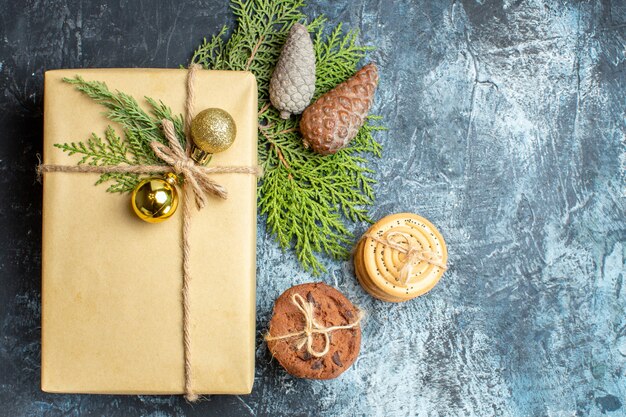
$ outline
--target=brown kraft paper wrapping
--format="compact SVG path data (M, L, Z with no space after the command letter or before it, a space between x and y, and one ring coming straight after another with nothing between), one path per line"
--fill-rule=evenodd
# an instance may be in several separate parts
M144 223L135 216L130 205L130 196L106 193L106 184L94 185L100 174L51 172L44 177L42 272L42 356L41 387L46 392L128 394L183 394L184 370L181 287L182 283L181 208L171 219L159 224ZM199 394L245 394L251 391L254 377L256 236L256 176L242 174L216 174L213 178L228 189L228 200L211 197L208 205L201 212L192 207L190 242L191 252L191 345L194 390ZM44 164L76 165L79 156L68 156L53 144L85 140L94 132L102 137L108 124L122 134L120 127L103 116L106 109L62 81L63 77L81 76L87 80L104 81L111 90L120 90L133 96L143 105L144 95L162 101L176 114L183 114L187 70L167 69L90 69L48 71L45 76L44 121ZM257 88L254 76L249 72L199 71L196 77L195 112L211 107L224 108L236 121L237 137L231 148L212 157L211 166L257 166Z

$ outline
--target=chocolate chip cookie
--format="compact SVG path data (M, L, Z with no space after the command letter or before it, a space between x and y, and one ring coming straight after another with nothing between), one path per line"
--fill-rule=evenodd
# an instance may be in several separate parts
M295 286L287 290L276 300L268 334L266 338L270 352L287 371L296 377L314 379L331 379L337 377L353 364L359 354L361 337L360 321L363 314L344 295L334 288L322 283L309 283Z

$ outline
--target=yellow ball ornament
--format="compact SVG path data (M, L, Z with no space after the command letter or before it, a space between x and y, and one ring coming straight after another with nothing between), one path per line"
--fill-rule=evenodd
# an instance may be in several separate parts
M236 127L233 117L226 111L219 108L209 108L200 112L193 118L190 129L191 138L193 142L192 157L197 163L204 165L210 160L212 154L224 151L230 147L234 141L236 136Z
M178 196L176 186L178 179L174 173L168 173L162 178L149 178L142 181L137 185L133 191L131 198L131 204L134 211L140 219L150 223L158 223L167 219L173 215L177 208L178 204Z

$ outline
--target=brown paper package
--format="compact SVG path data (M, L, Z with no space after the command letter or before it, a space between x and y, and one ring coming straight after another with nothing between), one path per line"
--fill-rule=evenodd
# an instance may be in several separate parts
M100 174L54 172L45 174L43 205L42 292L42 353L41 388L46 392L129 394L182 394L184 381L182 327L181 210L170 219L160 224L143 223L132 213L129 195L105 193L106 185L94 185ZM193 209L190 234L192 279L190 289L193 380L195 391L200 394L245 394L251 391L254 377L256 238L256 177L244 174L218 174L213 178L229 190L228 200L211 197L209 206L200 211ZM161 100L177 114L182 114L185 97L186 70L166 69L88 69L47 71L45 75L44 121L44 164L76 165L78 158L62 152L54 144L88 139L92 131L101 136L109 123L121 134L119 127L104 117L105 108L78 92L61 78L79 75L88 80L104 81L110 89L132 94L142 105L144 96ZM211 166L257 166L257 88L254 76L249 72L199 71L196 80L195 111L217 106L228 111L236 122L237 136L232 148L214 156Z

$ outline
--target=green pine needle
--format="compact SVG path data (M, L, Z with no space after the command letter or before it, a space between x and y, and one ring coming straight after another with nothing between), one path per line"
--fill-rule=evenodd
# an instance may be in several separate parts
M259 160L265 171L259 190L259 212L267 216L267 225L283 248L294 248L303 267L317 274L326 270L317 257L321 252L337 259L345 259L349 253L348 247L352 242L352 234L346 225L348 221L369 221L367 209L374 201L372 170L366 167L369 157L381 157L381 146L374 138L374 132L385 129L380 124L381 117L371 116L349 147L329 156L322 156L305 149L297 129L299 118L281 119L269 101L269 84L271 75L289 30L294 23L306 20L301 10L305 2L297 0L231 0L231 7L237 19L237 26L226 40L227 27L201 45L193 54L192 61L210 69L231 70L249 70L255 74L259 89ZM160 126L164 117L174 123L180 143L185 146L182 116L172 114L164 103L145 97L150 113L145 112L133 97L118 91L112 93L104 83L84 80L77 76L66 81L107 109L106 118L120 125L124 133L123 140L109 125L103 139L94 134L85 141L54 145L70 154L80 154L79 164L104 165L164 164L154 154L149 145L152 141L166 142ZM317 73L316 98L353 75L359 62L371 48L357 44L358 33L354 30L344 32L340 24L325 36L325 18L321 16L306 25L314 33ZM97 183L111 182L108 192L131 192L141 178L136 174L108 173L101 175Z
M75 86L77 90L83 93L108 109L105 114L108 119L119 124L124 132L124 141L120 138L111 126L107 127L104 140L94 133L86 141L57 144L53 145L72 155L77 154L82 156L78 163L101 166L126 164L131 165L162 165L163 163L154 153L150 145L151 141L167 142L160 127L162 119L167 119L173 122L181 145L185 147L185 141L182 116L173 116L171 110L163 103L144 97L150 108L150 114L146 113L134 98L121 92L111 92L104 83L96 81L86 81L79 76L72 78L64 78L64 81ZM139 175L127 173L106 173L101 175L96 184L100 184L108 181L113 182L106 191L124 193L132 191L141 179Z
M330 156L321 156L305 149L300 135L297 131L299 118L281 119L269 101L269 86L270 78L289 30L294 23L306 19L301 10L305 2L297 0L233 0L230 5L237 19L237 26L226 40L227 27L222 28L219 34L204 42L193 55L192 62L202 64L205 68L227 70L248 70L256 74L259 90L259 159L265 171L259 191L259 213L266 215L268 227L283 248L294 247L301 265L317 274L325 270L317 257L320 252L337 259L346 259L353 237L345 221L369 221L367 207L374 202L372 171L365 166L371 156L381 156L381 145L372 137L375 131L385 129L379 124L380 118L372 115L348 148ZM358 32L354 30L344 32L340 24L326 36L324 31L326 19L322 15L306 25L314 35L314 47L316 55L316 98L353 75L359 62L371 48L357 44Z

